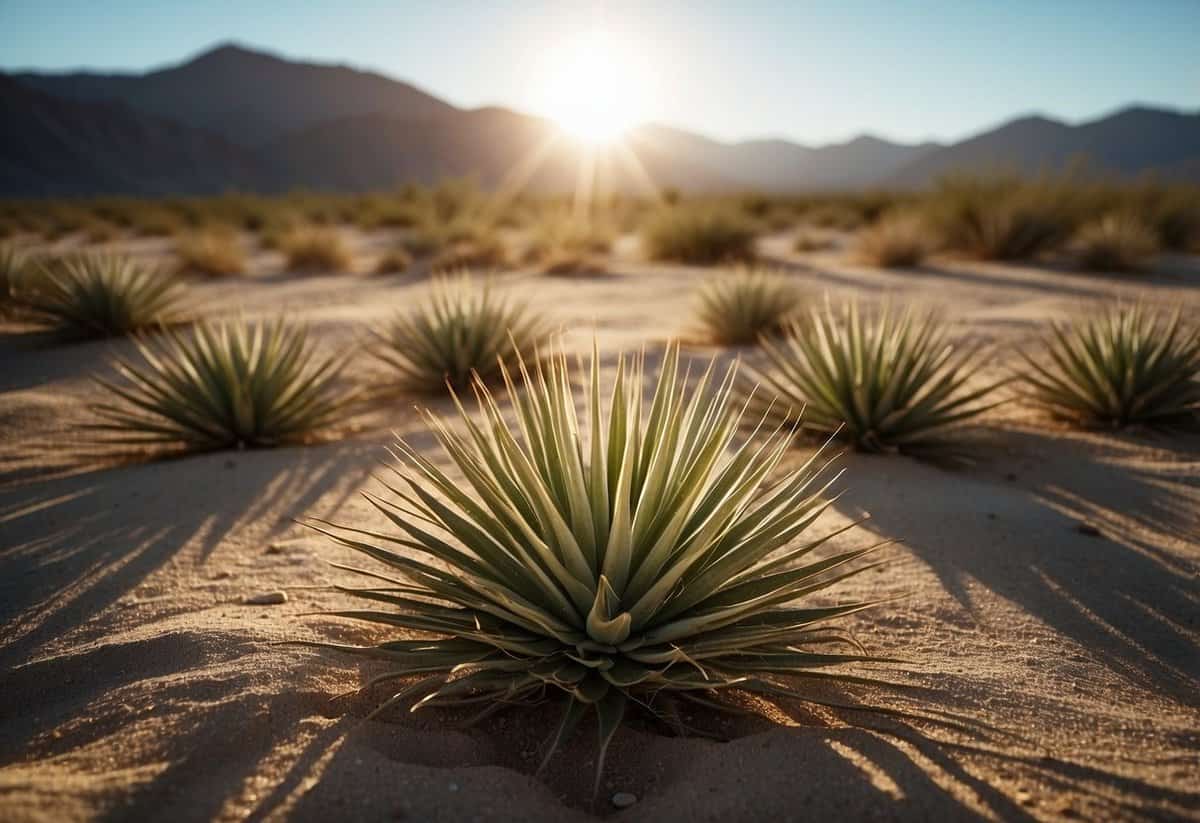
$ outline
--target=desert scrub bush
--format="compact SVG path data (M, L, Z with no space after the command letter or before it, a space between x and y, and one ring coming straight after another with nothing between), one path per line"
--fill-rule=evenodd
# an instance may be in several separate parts
M856 251L859 258L868 264L884 268L910 267L920 264L931 251L927 227L917 214L893 213L882 217L878 221L862 230L858 237Z
M396 371L400 389L413 393L441 393L449 385L458 389L467 388L474 374L485 380L496 377L504 363L513 364L522 353L531 354L545 333L543 321L527 304L496 292L487 281L479 285L466 273L436 278L425 300L406 312L397 315L382 332L372 332L374 340L367 350Z
M705 338L720 344L738 345L755 343L761 336L777 333L790 316L800 309L803 301L803 294L793 281L784 275L760 269L740 268L711 278L699 288L697 295L696 322Z
M84 235L87 242L94 244L103 244L110 243L120 238L121 234L120 227L113 223L103 219L91 219L84 225Z
M1136 271L1145 267L1158 252L1158 239L1154 230L1140 219L1132 215L1119 213L1107 215L1081 227L1071 243L1077 264L1082 268L1091 271Z
M737 211L728 208L701 206L688 207L677 206L661 209L646 221L642 230L642 241L645 252L652 259L704 265L726 262L751 260L754 256L754 247L757 231L754 221Z
M175 251L179 261L179 268L182 273L216 277L240 275L246 271L246 261L237 233L228 225L215 225L182 234L175 242Z
M608 273L608 267L604 259L589 254L571 253L564 252L551 256L538 266L538 271L543 274L551 276L562 276L599 275Z
M544 262L555 257L597 255L608 254L615 236L612 230L599 222L560 216L554 216L541 221L535 226L526 253L526 259L535 262Z
M803 215L806 222L817 227L842 231L854 231L863 225L864 220L859 212L847 205L837 203L815 206Z
M398 247L385 252L381 257L376 265L375 270L376 274L385 274L400 273L408 270L413 262L412 256L402 247Z
M355 398L353 392L335 390L334 383L345 357L318 355L303 328L280 320L258 323L198 324L187 334L169 329L157 342L137 341L142 364L118 361L118 371L127 381L123 384L99 380L111 398L92 407L102 421L91 428L111 434L111 441L136 445L165 444L196 451L229 448L267 447L306 441L317 431L339 419Z
M1178 308L1171 316L1153 312L1139 305L1123 306L1118 305L1068 323L1054 323L1035 356L1022 351L1026 366L1021 375L1027 396L1056 416L1090 426L1119 427L1134 423L1149 424L1196 423L1200 418L1200 327L1186 325Z
M839 666L874 659L831 621L873 605L867 602L812 603L812 596L874 564L856 562L877 547L842 550L814 561L812 552L829 540L807 532L831 501L825 500L828 462L820 458L776 474L790 442L786 432L737 442L740 413L730 402L733 366L722 380L711 365L693 387L680 375L677 346L667 350L648 410L643 399L642 362L619 358L611 396L602 400L597 354L582 382L585 408L578 414L569 359L561 353L507 381L515 425L486 387L476 383L478 416L464 411L455 427L427 412L431 428L456 471L453 476L402 440L397 446L396 482L383 481L393 498L367 496L395 528L385 534L313 520L311 526L384 566L381 572L343 567L368 579L363 588L342 588L365 606L333 615L385 625L404 634L375 646L307 643L385 661L390 669L372 684L415 677L375 711L413 700L415 707L481 705L485 714L554 697L561 707L560 725L544 756L543 767L586 713L596 710L601 741L594 775L599 783L608 744L632 703L679 729L679 701L711 707L713 693L739 690L823 702L801 683L852 677Z
M822 236L806 231L800 231L796 235L793 241L793 251L800 253L806 253L830 250L835 247L833 241L827 237Z
M127 258L93 253L63 258L39 265L36 275L36 286L25 293L24 301L32 316L66 335L93 337L118 336L177 320L182 290L174 280L157 272L142 267Z
M1029 259L1062 246L1074 231L1078 218L1070 183L1051 181L1028 182L1010 177L955 177L941 181L927 201L926 220L943 247L970 256L987 260L1012 260Z
M1164 249L1180 252L1200 250L1200 188L1194 185L1165 186L1157 184L1146 184L1126 193L1118 194L1115 199L1129 212L1137 215L1155 230L1159 245Z
M294 228L281 238L280 247L286 257L286 270L301 272L344 272L350 270L353 260L351 251L341 232L336 228L309 225Z
M759 384L758 402L773 401L776 412L785 418L804 410L803 428L826 435L836 435L863 452L912 451L934 447L949 428L992 407L984 399L1000 384L990 382L974 389L966 387L978 368L978 348L959 347L949 341L946 326L933 314L923 314L886 305L874 316L868 318L854 301L838 307L828 303L791 322L779 340L762 340L765 362L762 368L749 370L752 380Z
M481 237L475 240L453 243L444 248L430 260L430 270L437 272L451 271L461 269L482 269L502 267L509 263L509 255L507 247L499 237L493 234Z

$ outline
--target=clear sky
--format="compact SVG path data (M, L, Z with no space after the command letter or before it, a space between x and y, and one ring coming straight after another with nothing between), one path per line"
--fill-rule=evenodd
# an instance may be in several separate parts
M344 63L393 75L462 107L497 104L546 115L546 77L555 74L557 47L600 25L634 63L646 118L725 139L774 136L815 143L844 139L862 132L903 140L960 138L1022 113L1039 112L1075 121L1094 117L1134 101L1200 110L1200 0L915 0L819 2L800 0L573 2L566 0L374 2L355 0L333 3L244 0L86 0L0 0L0 68L142 70L179 61L220 41L234 40L294 58Z

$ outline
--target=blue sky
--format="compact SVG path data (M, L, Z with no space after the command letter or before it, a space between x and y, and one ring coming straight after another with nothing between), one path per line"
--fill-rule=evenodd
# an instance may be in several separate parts
M374 69L415 84L459 106L498 104L538 113L548 53L590 27L601 25L636 58L648 89L647 118L726 139L774 136L815 143L848 138L864 131L898 140L957 139L1022 113L1041 112L1077 122L1135 101L1197 110L1200 99L1200 0L1064 0L836 2L729 2L492 2L260 2L256 0L189 2L118 0L0 0L0 66L4 68L138 70L174 63L217 42L232 39L288 56Z

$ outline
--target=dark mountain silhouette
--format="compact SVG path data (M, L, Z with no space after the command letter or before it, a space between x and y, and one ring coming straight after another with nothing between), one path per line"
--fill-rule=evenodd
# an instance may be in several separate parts
M0 99L7 127L0 141L0 193L28 195L99 193L202 193L234 189L272 192L294 188L357 190L385 189L404 182L431 182L445 177L471 175L487 186L523 184L534 191L573 191L580 180L580 148L547 121L502 108L458 109L400 81L347 67L296 62L226 44L178 65L142 74L0 74ZM1155 174L1200 182L1200 115L1137 106L1077 127L1041 117L1022 118L955 144L904 145L865 135L843 143L811 148L779 139L724 143L666 126L648 125L636 129L627 141L642 168L635 171L627 156L616 150L597 159L597 176L613 188L634 191L670 186L690 191L848 189L876 186L923 186L949 171L999 169L1029 174L1061 168L1084 157L1093 171L1116 175Z

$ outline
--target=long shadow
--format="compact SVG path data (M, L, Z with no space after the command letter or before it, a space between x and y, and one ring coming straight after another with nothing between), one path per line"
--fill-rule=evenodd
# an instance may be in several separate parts
M0 626L0 669L23 663L44 644L80 627L127 595L191 543L191 562L201 568L217 544L228 535L251 526L267 540L335 488L350 495L366 477L380 452L376 443L352 442L316 447L210 454L72 475L0 491Z
M1002 440L1009 456L978 471L956 473L953 483L931 475L942 470L913 462L853 456L853 505L872 515L873 530L900 539L936 572L947 590L969 610L973 610L966 583L973 580L1074 640L1122 676L1155 693L1168 694L1185 705L1200 706L1200 648L1197 644L1200 589L1194 558L1200 532L1200 479L1195 470L1195 441L1177 442L1171 457L1147 458L1145 443L1005 429Z

